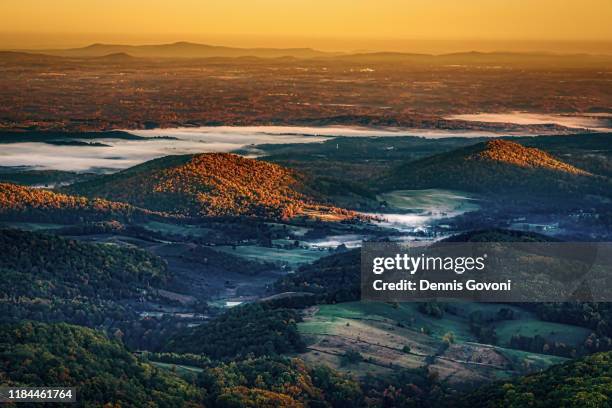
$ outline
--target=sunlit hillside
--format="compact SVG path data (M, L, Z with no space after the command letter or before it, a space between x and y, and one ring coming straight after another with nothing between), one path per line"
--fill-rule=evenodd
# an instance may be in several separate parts
M277 218L290 218L300 215L351 217L352 213L320 204L306 178L298 173L280 166L231 154L198 154L200 155L171 156L155 160L115 174L70 186L67 191L73 192L91 197L101 197L106 199L128 203L152 210L187 216L247 216Z

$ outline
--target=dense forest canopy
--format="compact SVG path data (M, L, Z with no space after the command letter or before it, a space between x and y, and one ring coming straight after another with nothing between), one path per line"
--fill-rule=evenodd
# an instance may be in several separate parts
M138 360L117 340L111 340L102 334L91 329L65 324L48 324L28 322L0 326L0 380L4 385L25 386L73 386L77 388L77 406L97 407L116 406L139 408L146 406L166 407L189 406L195 407L202 406L203 392L174 374Z
M483 388L459 398L453 398L448 404L452 407L480 407L484 408L505 407L517 408L526 406L538 408L551 407L606 407L612 404L612 352L606 352L592 355L581 359L556 366L537 374L530 375L511 381L497 383Z
M138 319L136 313L130 306L129 302L136 302L155 297L155 288L165 285L171 277L166 264L162 259L140 249L121 247L114 245L85 243L52 235L14 230L0 230L0 272L2 276L0 283L0 321L17 322L24 319L31 319L46 322L69 322L92 327L121 327L125 330L125 322Z
M170 351L177 352L200 353L215 359L229 359L239 357L273 355L303 351L305 346L298 332L296 323L302 320L300 312L292 309L280 308L274 308L264 303L257 303L236 307L229 310L212 321L201 326L186 330L169 339L165 348Z

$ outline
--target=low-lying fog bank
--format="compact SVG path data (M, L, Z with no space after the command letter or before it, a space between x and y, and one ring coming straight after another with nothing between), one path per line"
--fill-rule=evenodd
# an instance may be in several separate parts
M27 166L34 169L76 171L81 172L111 172L130 167L155 158L171 155L211 152L231 152L240 149L253 157L261 155L255 146L265 144L318 143L335 137L418 136L429 138L462 137L495 137L509 134L505 133L452 130L354 128L350 127L307 127L273 126L239 127L222 126L216 127L173 128L166 129L132 130L127 132L143 138L134 140L112 138L84 139L70 139L74 142L86 142L91 144L72 145L68 144L59 145L35 142L3 144L0 153L0 166Z
M474 122L497 123L507 123L521 125L540 125L553 124L574 129L579 129L602 132L607 132L612 131L612 115L608 114L571 114L566 115L556 114L547 114L531 113L514 111L505 113L492 113L462 114L449 116L444 119Z

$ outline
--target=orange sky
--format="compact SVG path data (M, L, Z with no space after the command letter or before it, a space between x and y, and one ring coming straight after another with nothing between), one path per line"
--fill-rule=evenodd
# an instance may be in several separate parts
M22 48L78 46L96 42L123 43L157 43L183 40L231 45L288 47L293 46L310 46L315 48L344 50L365 49L380 49L424 52L428 49L461 47L462 42L468 48L534 48L556 50L566 44L573 44L567 50L608 47L612 41L612 0L222 0L0 0L0 48Z

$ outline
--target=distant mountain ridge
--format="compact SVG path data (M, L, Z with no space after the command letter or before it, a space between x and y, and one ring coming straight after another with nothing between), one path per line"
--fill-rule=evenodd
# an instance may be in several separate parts
M488 52L469 51L444 54L432 54L388 51L354 52L331 52L318 50L311 48L250 48L221 46L181 41L172 43L145 45L113 44L96 43L83 47L64 49L26 49L6 51L0 51L0 55L10 58L27 58L26 54L44 56L82 58L103 57L121 55L125 59L129 57L138 58L172 58L176 59L195 58L236 58L245 57L268 58L328 59L356 63L375 63L398 62L416 64L432 64L436 65L457 64L502 64L506 65L521 64L539 66L543 65L564 66L609 66L612 62L612 55L580 54L560 54L541 52L506 52L502 51Z
M337 55L333 53L329 53L308 48L240 48L202 44L187 42L174 42L176 43L153 45L129 45L96 43L85 47L68 49L39 50L34 52L50 55L70 57L101 57L116 54L125 54L132 57L153 58L199 58L222 57L244 57L277 58L281 57L310 58Z

